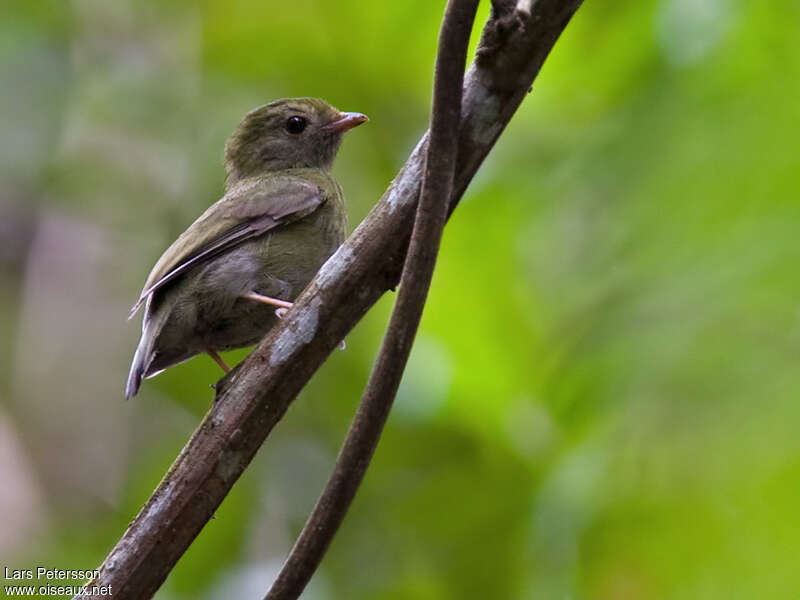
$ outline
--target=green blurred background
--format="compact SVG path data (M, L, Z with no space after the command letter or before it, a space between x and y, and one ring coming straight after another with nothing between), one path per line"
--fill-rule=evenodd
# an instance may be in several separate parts
M448 227L428 306L396 408L357 500L305 599L737 599L798 597L800 530L800 298L799 5L795 0L587 0L563 35L525 102L479 173ZM92 568L98 565L162 476L210 404L218 367L201 356L145 383L136 400L123 402L123 384L139 330L126 314L155 258L221 192L223 142L246 110L278 97L312 95L369 115L372 122L348 135L334 170L348 197L352 227L370 210L426 127L437 32L444 2L189 0L13 0L0 8L0 476L0 567ZM376 352L392 301L390 294L360 324L309 385L158 594L160 600L262 597L326 479Z

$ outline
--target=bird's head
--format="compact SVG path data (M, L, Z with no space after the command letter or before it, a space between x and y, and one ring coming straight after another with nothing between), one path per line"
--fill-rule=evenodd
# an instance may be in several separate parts
M321 99L311 98L279 99L248 112L228 140L225 147L224 162L230 181L260 173L284 169L305 167L330 169L344 133L350 129L368 120L362 113L341 112Z

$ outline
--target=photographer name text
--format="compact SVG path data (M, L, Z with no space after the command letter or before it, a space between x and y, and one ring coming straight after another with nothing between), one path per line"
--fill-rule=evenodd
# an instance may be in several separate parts
M10 569L4 566L4 576L6 580L39 580L43 579L52 580L86 580L93 579L98 576L99 570L69 569L50 569L43 567L38 567L34 569Z

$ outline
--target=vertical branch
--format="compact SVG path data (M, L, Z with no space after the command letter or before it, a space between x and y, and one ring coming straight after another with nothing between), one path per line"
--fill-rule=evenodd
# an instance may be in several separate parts
M403 268L397 300L377 359L331 477L265 600L292 600L299 596L318 567L332 539L339 527L360 485L378 442L392 405L413 344L429 289L450 204L456 164L464 71L468 44L478 0L449 0L443 17L435 69L432 114L423 181L408 253Z

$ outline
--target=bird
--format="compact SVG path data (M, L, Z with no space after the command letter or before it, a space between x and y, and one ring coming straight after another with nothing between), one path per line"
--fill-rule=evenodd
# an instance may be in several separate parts
M226 372L230 369L218 352L255 344L274 325L346 237L347 219L342 189L330 172L345 132L369 120L359 112L342 112L319 98L292 98L276 100L247 112L225 144L223 164L227 173L224 195L193 222L163 253L149 274L129 319L144 305L141 336L133 358L125 390L126 399L137 395L142 381L196 355L206 353Z

